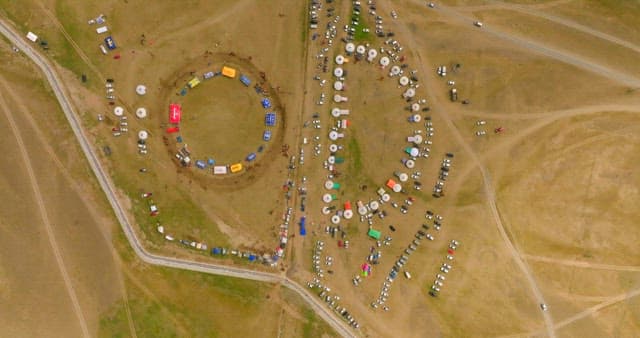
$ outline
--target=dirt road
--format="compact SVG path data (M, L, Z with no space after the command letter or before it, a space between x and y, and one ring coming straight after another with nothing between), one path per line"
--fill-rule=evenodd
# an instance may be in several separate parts
M486 23L481 29L484 32L523 48L530 50L534 52L580 68L633 88L640 88L640 79L630 75L613 70L565 50L560 50L521 36L517 36L506 33L500 30L496 27L492 27L490 23ZM434 9L462 24L472 27L475 19L453 8L444 6L439 6ZM419 3L419 1L413 1Z

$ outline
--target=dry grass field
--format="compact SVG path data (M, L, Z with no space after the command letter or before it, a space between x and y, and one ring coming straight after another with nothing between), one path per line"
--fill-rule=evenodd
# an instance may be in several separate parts
M308 3L232 1L149 4L141 1L21 3L0 0L1 13L11 18L20 29L36 31L51 44L48 54L59 64L97 150L109 145L113 153L102 157L151 250L202 260L207 256L164 241L154 228L160 222L175 238L202 241L210 244L271 253L277 242L277 228L287 205L295 206L287 261L279 267L302 284L313 278L311 254L316 240L326 241L325 254L335 258L323 281L358 320L361 335L371 337L548 336L545 318L558 337L591 336L634 337L639 332L640 256L637 231L640 177L635 170L638 159L638 87L631 84L640 83L638 23L640 8L634 1L522 0L516 1L454 0L438 1L434 10L417 0L376 1L377 11L404 49L402 56L419 79L416 99L426 98L435 132L429 158L417 160L423 191L406 188L415 201L407 216L385 203L386 219L375 218L374 228L394 238L369 276L356 288L351 282L376 243L367 236L368 225L355 218L341 224L351 247L343 250L324 230L330 219L321 213L329 128L336 122L329 114L334 102L317 105L321 92L331 99L333 56L344 51L342 27L350 20L350 1L337 1L332 5L342 17L332 47L324 40L325 9L318 30L307 31L305 21ZM108 253L110 243L101 239L103 250L73 263L79 253L69 251L69 264L87 264L98 255L111 256L110 278L124 282L128 302L113 282L99 298L78 287L80 303L95 306L87 315L91 330L105 337L130 335L127 304L138 336L248 336L260 329L264 336L319 336L331 333L294 295L272 286L141 266L131 257L120 234L114 241L124 261L123 267ZM342 146L337 205L376 198L376 191L397 170L411 173L401 165L407 138L424 124L407 124L408 111L396 78L388 78L389 69L364 61L345 64L347 104L351 125L336 143ZM239 161L263 143L267 147L244 173L221 179L194 168L181 168L175 160L175 134L165 134L168 102L181 102L185 111L182 135L198 159L212 157L221 163ZM191 76L233 62L255 80L262 71L277 103L278 127L270 144L261 141L264 114L254 90L226 78L209 79L183 97L175 94ZM442 230L433 232L435 241L424 240L404 268L413 278L398 277L389 291L388 311L372 308L388 272L425 221L426 209L444 216ZM69 193L52 175L40 178L52 188L42 189L52 224L93 217L55 211L79 201L82 192ZM114 139L110 129L118 123L104 97L104 79L114 78L117 100L129 117L129 133ZM97 47L100 39L85 20L104 12L120 58L102 55ZM298 204L287 204L282 186L289 177L300 183L301 176L307 177L307 209L302 213ZM438 298L427 294L454 238L461 243ZM77 153L63 151L75 143L65 130L65 142L54 144L71 175L89 176ZM456 154L443 199L430 196L443 157L448 151ZM298 155L302 136L313 141L303 147L307 160L293 172L287 171L288 155ZM149 155L138 155L134 135L141 129L150 131ZM155 219L148 216L148 202L139 195L150 191L161 212ZM449 102L450 79L468 105ZM71 309L65 315L61 332L76 332ZM307 216L308 236L299 237L296 223L301 215ZM6 74L7 82L22 81L17 97L35 84ZM149 119L137 120L132 114L138 106L150 111ZM369 38L370 48L391 48L381 38ZM20 257L19 248L7 240L7 257ZM138 97L133 90L138 83L148 85L148 95ZM69 239L64 250L92 250ZM303 126L303 121L321 120L322 130ZM33 162L36 173L52 166L43 160ZM2 267L2 280L23 273ZM443 79L434 70L444 64L452 71ZM321 156L312 156L316 135L322 144ZM5 185L28 178L20 169ZM365 27L375 27L374 18L363 12ZM13 150L12 138L6 133L2 146ZM104 214L103 233L109 234L112 224ZM312 79L316 74L329 82L322 88ZM402 204L407 196L392 193L392 201ZM321 72L324 55L328 57L329 73ZM44 261L42 274L56 273ZM86 183L88 192L97 196L94 183ZM45 137L56 137L57 128L49 128ZM543 313L539 303L543 297L549 309ZM30 141L34 153L46 151ZM88 74L88 82L80 83L80 74ZM483 28L473 26L475 19L484 22ZM225 260L230 264L248 264L239 260ZM55 295L65 295L61 283ZM39 249L48 248L42 236ZM108 118L97 122L99 112ZM49 124L63 125L62 118Z
M0 143L5 158L0 183L5 193L0 212L1 249L0 256L0 323L6 335L17 337L75 337L83 335L79 318L84 318L89 336L105 337L250 336L259 331L271 336L298 337L330 337L335 336L329 327L310 311L298 296L285 289L273 285L150 267L137 261L121 233L97 184L55 99L36 69L25 57L12 51L4 39L0 44L0 101L2 108L0 121L4 131ZM38 189L44 208L45 220L34 196L34 185ZM87 100L93 96L84 89L71 89ZM79 307L77 314L67 288L71 289ZM61 274L58 264L63 266L69 278L68 285ZM56 260L51 240L61 255L61 260ZM31 178L26 162L33 173Z

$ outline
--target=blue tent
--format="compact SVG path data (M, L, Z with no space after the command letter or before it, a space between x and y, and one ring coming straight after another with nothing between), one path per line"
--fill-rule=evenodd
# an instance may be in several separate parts
M248 258L250 262L251 261L255 261L257 257L255 256L257 255L251 254L250 254Z
M211 158L208 159L208 164L211 166L215 165L215 160Z
M265 116L265 122L266 126L275 126L276 122L276 114L272 112L271 113L267 113Z
M268 109L266 108L271 108L271 103L269 99L267 98L263 98L265 99L262 99L261 103L263 107L263 108Z
M256 156L256 154L254 153L249 153L251 154L247 155L246 160L247 162L251 162L251 161L255 160Z
M206 166L206 162L202 160L197 160L196 162L196 166L200 169L204 169Z
M242 83L246 86L248 87L251 83L250 79L246 76L242 74L241 74L239 78Z

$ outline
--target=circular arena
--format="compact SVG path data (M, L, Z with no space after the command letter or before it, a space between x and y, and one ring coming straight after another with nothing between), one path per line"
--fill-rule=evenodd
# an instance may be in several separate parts
M275 91L269 84L265 73L260 71L247 59L240 58L231 54L209 55L206 62L191 62L176 74L175 81L166 87L166 100L158 115L167 150L171 153L180 169L198 179L214 178L218 182L232 177L237 185L245 172L252 171L252 177L259 173L259 169L265 160L277 155L274 150L282 145L284 112Z

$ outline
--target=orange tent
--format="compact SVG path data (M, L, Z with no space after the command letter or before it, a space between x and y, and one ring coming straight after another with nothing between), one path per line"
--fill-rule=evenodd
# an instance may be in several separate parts
M386 184L386 186L390 188L390 189L394 189L393 188L396 184L396 183L393 179L389 179Z
M235 78L236 74L236 70L235 69L230 67L224 66L222 69L222 74L227 77L231 78Z

